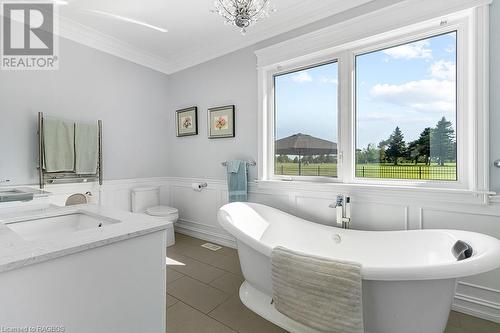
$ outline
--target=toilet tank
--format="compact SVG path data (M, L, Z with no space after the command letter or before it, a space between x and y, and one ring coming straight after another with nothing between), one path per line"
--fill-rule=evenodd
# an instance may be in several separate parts
M148 208L160 205L160 187L141 187L137 188L131 190L132 202L132 212L137 213L143 213Z

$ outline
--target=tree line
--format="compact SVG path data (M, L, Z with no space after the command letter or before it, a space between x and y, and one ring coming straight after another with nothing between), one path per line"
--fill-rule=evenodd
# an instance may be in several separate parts
M426 127L420 134L419 138L408 143L405 142L404 135L398 126L397 126L388 139L380 141L377 146L370 144L364 149L358 149L356 153L357 163L391 163L395 165L402 163L423 163L427 166L434 162L443 167L446 162L456 162L456 143L455 132L451 122L442 117L438 122L434 128Z
M301 162L307 165L308 164L318 164L329 163L333 164L337 162L336 156L334 155L318 155L314 156L304 156L301 158ZM297 155L293 159L286 155L278 155L280 156L276 156L276 162L281 163L299 163L299 159Z

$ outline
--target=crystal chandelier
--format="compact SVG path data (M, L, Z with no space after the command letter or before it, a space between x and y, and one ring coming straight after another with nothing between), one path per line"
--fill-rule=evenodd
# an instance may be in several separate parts
M215 9L211 11L220 15L225 19L225 24L233 25L241 29L241 33L245 34L248 27L256 23L260 19L264 17L268 17L270 13L275 11L270 5L270 0L215 0Z

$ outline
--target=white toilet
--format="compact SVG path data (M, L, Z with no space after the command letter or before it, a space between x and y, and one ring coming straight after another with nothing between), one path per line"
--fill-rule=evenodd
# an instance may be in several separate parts
M164 219L174 223L179 219L178 209L167 206L160 205L160 187L140 187L132 190L132 213L140 213L155 217L159 219ZM167 229L167 246L175 245L175 236L173 224Z

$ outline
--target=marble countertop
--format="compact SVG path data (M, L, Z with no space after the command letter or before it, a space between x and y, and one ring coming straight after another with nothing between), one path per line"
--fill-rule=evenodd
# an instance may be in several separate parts
M136 214L91 204L66 207L49 206L28 210L12 211L2 214L0 211L0 273L15 269L83 251L151 233L168 228L173 223L143 214ZM106 218L120 221L120 223L111 224L101 228L94 228L46 237L34 240L26 240L8 227L8 223L70 214L85 213L89 215L97 215Z

